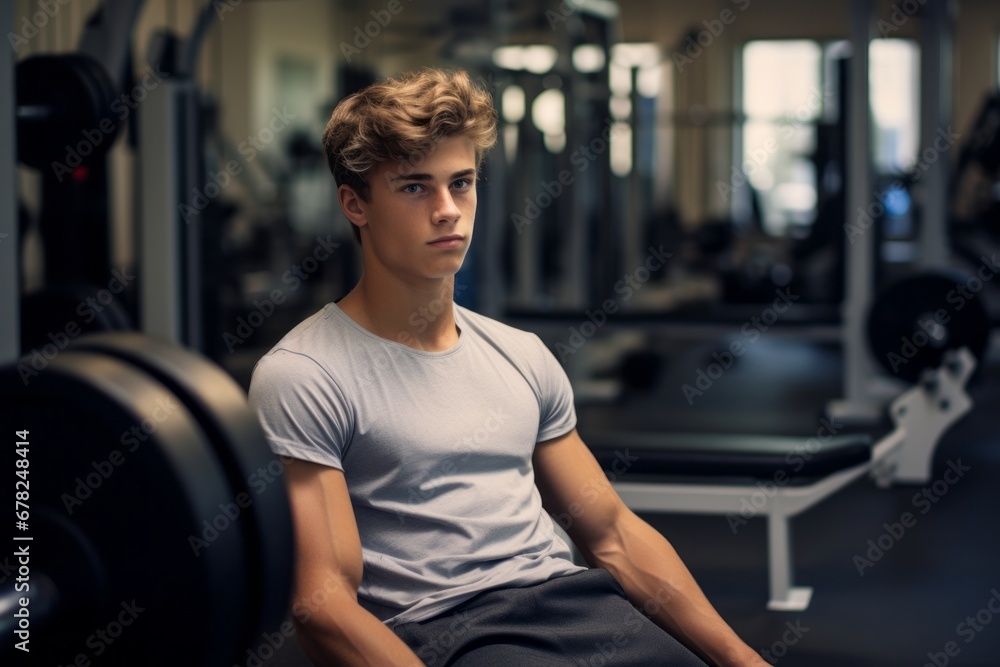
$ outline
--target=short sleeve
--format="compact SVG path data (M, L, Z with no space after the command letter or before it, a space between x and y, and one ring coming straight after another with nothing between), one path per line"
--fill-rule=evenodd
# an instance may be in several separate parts
M278 349L263 357L254 368L249 391L249 404L257 415L269 446L275 454L308 461L344 470L342 460L350 443L350 435L353 431L350 408L342 392L333 378L315 361L306 355Z
M539 348L540 366L537 373L540 395L540 415L537 442L541 442L559 437L568 433L576 426L577 420L571 383L563 368L552 353L536 335L532 334Z

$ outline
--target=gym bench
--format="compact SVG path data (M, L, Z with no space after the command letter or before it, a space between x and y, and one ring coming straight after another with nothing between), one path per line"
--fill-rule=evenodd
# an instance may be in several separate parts
M977 360L967 348L947 353L941 368L925 370L920 382L896 398L888 409L894 428L876 443L867 434L839 435L832 432L836 425L828 422L822 428L830 433L810 438L697 434L656 434L632 432L584 436L604 470L613 470L626 451L627 470L615 477L614 486L627 506L636 511L720 514L734 515L741 523L753 515L767 517L769 590L768 610L795 611L807 609L813 592L811 587L794 585L790 533L790 520L869 472L881 488L896 483L923 483L930 479L935 447L941 436L973 406L964 388L975 368Z

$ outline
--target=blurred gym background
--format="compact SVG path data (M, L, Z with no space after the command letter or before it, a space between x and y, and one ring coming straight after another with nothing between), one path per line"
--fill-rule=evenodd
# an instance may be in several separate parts
M246 387L256 360L300 320L349 291L361 272L360 255L338 206L319 136L339 99L386 75L423 66L463 67L490 89L501 118L500 140L481 172L475 243L456 281L456 302L540 335L572 377L583 439L629 431L811 435L838 404L844 421L878 409L906 384L879 367L862 316L877 292L920 270L981 277L978 286L956 277L982 304L994 326L1000 313L996 255L1000 244L1000 4L994 0L805 2L790 0L630 0L496 1L148 0L131 22L116 132L95 132L31 166L11 164L13 189L3 212L17 220L19 259L22 353L44 342L55 303L77 305L102 290L113 293L93 308L103 328L139 328L204 353ZM1000 400L995 326L972 389L977 407L938 446L939 466L961 457L973 470L862 577L852 559L908 508L919 487L879 490L860 482L796 520L798 576L818 589L810 609L795 615L766 612L765 526L758 519L735 531L723 516L648 515L675 544L721 612L755 649L772 649L783 665L920 665L953 640L961 649L947 665L1000 665L1000 622L982 626L967 643L956 627L985 606L1000 585L996 508L1000 447L993 411ZM75 52L100 0L48 3L14 0L3 83L13 89L13 66L32 55ZM305 664L292 640L266 664ZM19 105L25 89L59 85L45 74L17 83ZM786 623L809 628L789 645Z

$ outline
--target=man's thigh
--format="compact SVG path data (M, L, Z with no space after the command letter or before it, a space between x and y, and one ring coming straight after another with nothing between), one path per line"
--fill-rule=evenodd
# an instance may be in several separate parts
M456 667L512 665L518 667L547 667L557 665L572 667L609 667L630 665L684 667L705 667L703 662L629 603L620 585L605 570L593 569L523 588L500 589L483 593L453 610L431 620L397 626L396 632L429 667Z

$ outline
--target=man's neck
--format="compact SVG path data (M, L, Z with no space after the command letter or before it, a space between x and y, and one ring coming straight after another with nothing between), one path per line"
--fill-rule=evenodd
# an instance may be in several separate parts
M337 304L355 322L375 335L401 343L415 349L430 351L443 351L451 348L458 342L459 334L455 323L453 303L454 278L450 277L420 286L415 286L365 273L353 290Z

